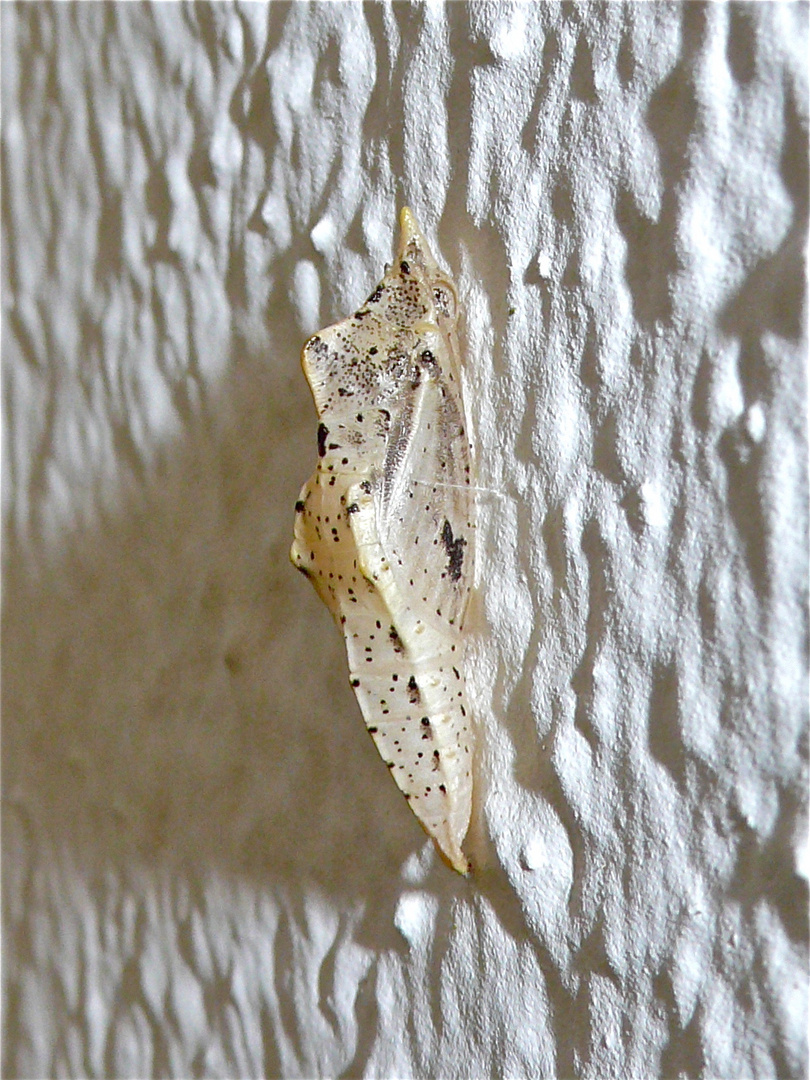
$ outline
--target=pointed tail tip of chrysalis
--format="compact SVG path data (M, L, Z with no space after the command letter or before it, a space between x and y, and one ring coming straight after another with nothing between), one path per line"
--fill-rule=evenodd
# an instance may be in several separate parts
M409 207L403 206L400 213L400 225L403 243L405 243L412 235L421 233L418 224L414 214Z
M412 241L416 241L417 245L425 251L429 250L416 217L409 207L405 206L400 213L400 227L401 231L400 242L400 252L404 252L406 248Z

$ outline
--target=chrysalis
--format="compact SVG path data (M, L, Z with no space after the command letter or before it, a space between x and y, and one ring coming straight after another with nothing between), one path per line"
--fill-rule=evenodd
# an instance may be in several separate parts
M438 267L410 209L401 210L401 240L396 264L354 315L314 335L303 347L302 364L319 413L317 466L296 504L295 537L290 556L295 566L309 577L345 634L351 681L370 734L405 798L447 862L462 874L470 867L461 847L470 821L473 732L463 676L463 625L473 580L475 523L471 452L461 393L457 336L458 300L453 282Z

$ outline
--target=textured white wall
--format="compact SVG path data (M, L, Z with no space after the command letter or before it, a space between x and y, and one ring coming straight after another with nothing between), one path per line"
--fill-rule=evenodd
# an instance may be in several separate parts
M4 513L3 778L4 1076L797 1077L805 1074L807 1001L807 480L806 453L807 5L430 5L2 5ZM287 563L294 497L315 462L315 413L297 363L303 337L355 308L391 257L396 210L408 202L462 289L466 370L482 487L483 553L469 664L480 720L479 813L470 846L480 870L466 882L441 865L375 753L347 683L342 642L310 587Z

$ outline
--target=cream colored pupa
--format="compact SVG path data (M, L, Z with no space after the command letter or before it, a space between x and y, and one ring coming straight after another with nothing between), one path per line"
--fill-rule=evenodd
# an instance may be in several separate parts
M312 582L345 634L351 681L368 729L401 792L447 862L464 875L470 866L461 848L471 814L473 730L464 684L463 625L473 582L475 533L472 457L462 397L457 336L458 300L454 283L437 265L410 209L401 212L401 236L397 261L363 305L353 315L313 336L304 346L301 361L319 413L317 466L297 501L292 561Z

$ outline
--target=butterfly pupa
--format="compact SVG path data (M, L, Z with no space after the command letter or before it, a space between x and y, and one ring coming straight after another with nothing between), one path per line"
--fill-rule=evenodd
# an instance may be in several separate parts
M462 849L471 814L473 730L464 682L464 622L473 582L475 533L472 456L462 394L457 336L458 296L452 280L438 267L411 210L402 209L398 260L355 314L311 337L302 348L302 364L319 414L317 467L297 500L291 560L311 581L344 633L352 684L370 735L410 807L449 865L464 875L470 868Z

